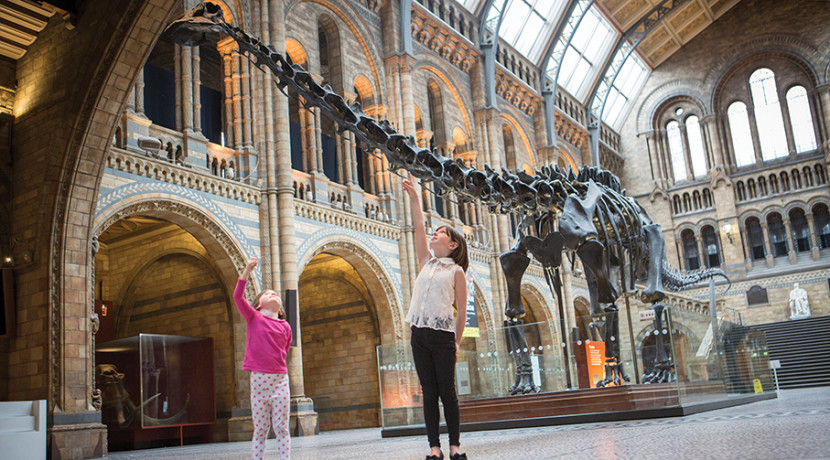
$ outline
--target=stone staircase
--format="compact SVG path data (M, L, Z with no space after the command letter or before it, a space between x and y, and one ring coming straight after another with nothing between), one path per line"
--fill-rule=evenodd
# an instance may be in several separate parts
M796 388L822 386L830 385L830 316L818 317L755 325L750 327L762 331L766 334L770 360L780 360L781 368L777 369L778 380L780 388Z
M32 459L46 459L46 400L36 400L34 401L0 401L0 458L21 460Z

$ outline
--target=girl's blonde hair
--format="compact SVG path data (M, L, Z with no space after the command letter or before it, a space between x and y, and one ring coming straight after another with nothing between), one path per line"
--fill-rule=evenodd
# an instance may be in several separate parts
M258 311L261 309L260 300L261 296L266 292L270 290L266 289L257 294L253 303L252 307ZM280 319L285 319L284 309L282 307L282 300L280 297L280 305L281 307L277 317Z

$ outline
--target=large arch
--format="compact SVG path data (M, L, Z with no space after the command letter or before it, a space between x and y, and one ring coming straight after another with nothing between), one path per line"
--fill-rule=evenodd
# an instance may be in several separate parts
M505 121L505 124L510 126L514 132L518 133L520 139L526 151L531 163L530 166L533 170L537 167L536 156L530 139L523 127L515 118L510 115L502 112L499 116ZM519 169L521 165L517 165L517 169Z
M206 262L217 275L223 286L227 287L234 286L247 257L256 253L254 248L238 240L219 219L192 203L185 202L176 196L162 197L137 196L134 200L124 200L120 206L113 206L102 211L94 222L93 237L96 242L102 233L118 221L135 216L151 217L166 221L176 225L194 237L211 257ZM243 319L229 311L228 315L233 326L231 341L235 349L242 351L245 347L245 324ZM249 399L249 387L246 383L249 374L241 373L241 361L233 363L235 372L241 377L242 382L236 386L234 404L238 407ZM169 252L149 254L137 261L131 279L135 278L161 256L169 255ZM246 289L246 298L253 299L262 287L260 283L261 267L257 267L255 274ZM89 268L90 291L94 291L95 277L94 259ZM124 298L128 289L126 286L116 297ZM201 260L206 260L205 254L193 254ZM89 372L95 371L93 364Z
M99 61L83 67L94 69L89 78L77 79L89 84L80 93L83 97L75 107L77 115L71 124L73 133L64 147L55 148L63 153L56 180L58 187L52 211L49 251L46 256L49 273L49 343L48 398L50 412L85 413L93 409L100 401L93 392L93 345L91 341L81 349L81 355L70 359L85 361L84 366L68 365L66 352L68 336L62 333L67 323L80 319L81 332L88 335L92 330L92 298L90 278L94 251L92 213L106 162L105 158L134 82L171 13L175 11L178 3L171 0L135 0L126 5L110 38L97 41L107 44ZM88 5L89 11L112 8L108 1L98 6ZM79 25L79 29L102 30L88 25ZM85 383L69 385L69 381Z
M326 8L347 26L349 30L358 42L363 52L365 58L371 70L372 78L374 82L373 86L376 90L378 100L384 100L383 93L383 81L380 75L379 65L381 53L373 41L368 41L363 37L371 37L372 35L368 26L362 22L362 15L348 2L343 2L339 3L351 9L348 13L332 3L326 0L293 0L285 6L285 17L287 21L296 8L304 3L311 3L318 4Z
M381 335L381 345L397 345L409 336L405 332L403 323L402 306L396 288L388 271L374 254L377 253L362 243L348 235L337 232L325 236L316 241L309 247L298 253L298 272L302 272L312 259L317 255L325 252L341 257L360 273L369 290L374 293L383 293L383 295L374 298Z
M470 119L472 118L468 108L471 104L465 104L464 99L458 91L457 88L463 88L464 86L452 75L452 80L443 72L428 62L416 66L414 70L422 69L438 78L450 92L455 102L461 113L465 128L465 133L471 133L471 138L473 131L471 126Z

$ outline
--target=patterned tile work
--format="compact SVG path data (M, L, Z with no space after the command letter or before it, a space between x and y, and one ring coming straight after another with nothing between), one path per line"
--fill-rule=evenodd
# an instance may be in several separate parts
M830 422L830 387L780 391L779 398L683 417L604 423L596 423L510 430L462 433L462 447L471 459L481 460L506 458L537 459L576 459L591 458L614 459L768 459L829 458L830 450L824 441ZM382 439L378 428L332 432L315 436L292 439L292 459L343 459L360 458L415 459L423 458L427 451L426 438L419 436ZM111 459L239 459L250 458L250 441L141 451L129 453L109 453ZM267 441L266 458L276 458L275 439ZM446 435L442 435L442 441L446 444Z

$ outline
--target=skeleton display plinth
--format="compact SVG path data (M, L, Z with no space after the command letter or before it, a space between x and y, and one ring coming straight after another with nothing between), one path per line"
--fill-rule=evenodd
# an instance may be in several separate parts
M107 425L109 450L117 450L185 444L196 442L210 442L212 438L212 426L215 422L215 397L213 359L213 338L144 334L132 337L119 339L100 344L96 347L96 385L102 392L102 422Z

